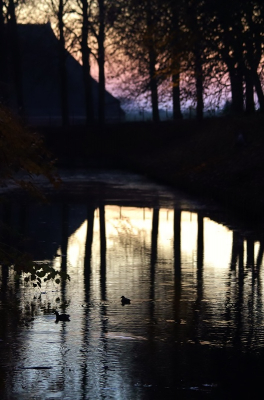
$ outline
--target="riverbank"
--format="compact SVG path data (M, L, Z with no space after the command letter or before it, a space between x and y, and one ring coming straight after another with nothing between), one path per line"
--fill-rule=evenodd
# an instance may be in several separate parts
M87 134L87 129L73 127L67 130L57 129L50 129L45 134L47 143L58 159L58 165L85 166L90 167L127 169L144 174L161 182L183 189L192 194L208 197L222 203L224 206L243 213L250 218L264 221L264 134L263 130L264 122L264 116L258 115L251 117L207 119L198 123L194 120L184 120L177 123L165 122L155 125L148 123L133 123L90 128ZM241 133L243 137L242 141L239 140Z

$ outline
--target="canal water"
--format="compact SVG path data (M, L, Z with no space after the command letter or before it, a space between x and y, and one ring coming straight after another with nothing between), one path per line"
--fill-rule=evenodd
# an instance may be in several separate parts
M257 393L262 386L264 333L263 276L263 235L212 204L196 201L177 191L154 183L140 176L116 172L74 171L62 171L62 186L56 193L40 181L49 201L43 202L28 199L15 190L11 193L2 194L1 213L2 241L9 239L9 250L11 254L17 244L20 254L30 254L39 270L48 266L69 275L69 279L48 279L44 272L38 282L30 279L32 274L22 272L18 280L14 266L2 261L0 297L0 398L4 400L81 399L145 399L157 399L236 398L241 395ZM56 321L55 310L70 315L70 321ZM122 304L121 295L130 299L130 304Z

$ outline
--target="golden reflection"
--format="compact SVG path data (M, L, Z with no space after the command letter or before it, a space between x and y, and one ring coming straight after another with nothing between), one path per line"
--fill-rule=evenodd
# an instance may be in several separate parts
M156 232L157 237L153 237L154 210L147 208L104 206L105 228L105 248L103 261L100 243L100 213L98 208L94 211L93 237L89 256L90 260L89 265L92 279L90 296L98 299L116 302L122 294L134 299L155 299L155 301L167 301L175 289L173 279L177 275L179 267L182 290L182 296L186 299L196 298L200 301L210 301L213 309L214 299L223 304L226 300L227 288L232 282L230 272L241 277L240 286L245 278L253 276L262 263L260 242L254 242L253 251L253 257L254 261L252 267L247 262L249 257L247 247L249 242L226 227L200 214L184 211L180 213L171 209L159 209ZM87 220L68 239L67 261L67 271L79 288L75 296L75 301L83 302L83 294L82 279L85 268L85 261L87 226ZM180 224L175 223L174 212L178 213ZM202 224L200 238L198 234L198 222ZM54 262L58 269L60 261L56 258ZM69 295L72 290L76 291L76 286L74 290L69 288ZM177 257L179 257L179 266L177 264Z
M204 263L207 268L228 268L230 261L230 256L232 244L232 232L228 228L213 221L208 218L204 218Z
M151 241L151 236L153 209L143 208L111 206L105 206L106 235L107 249L109 251L119 248L118 253L123 246L139 245L139 241L149 245ZM226 227L213 221L208 218L204 218L204 265L208 268L228 268L230 263L230 257L232 246L232 231ZM195 265L197 249L197 214L189 212L181 212L181 252L185 262ZM172 257L174 234L173 225L174 211L171 209L160 209L159 214L158 241L158 248L159 256L167 258L163 253L168 251ZM67 255L68 261L68 268L83 267L84 253L87 230L87 220L69 238ZM95 214L93 236L93 253L95 258L99 256L100 244L100 231L99 212L97 208ZM254 248L254 253L257 254L259 249L259 243L255 241ZM60 260L55 259L55 266L58 267ZM246 244L244 250L246 257ZM59 248L58 253L62 252Z
M197 237L197 215L193 213L189 212L182 212L181 217L181 248L182 256L184 264L190 264L195 266L196 255Z
M261 273L255 280L254 269L258 259L261 266L263 251L263 242L257 242L253 238L245 238L241 232L231 230L200 214L180 210L109 206L99 209L87 208L83 222L67 241L67 254L62 254L59 248L53 262L58 269L62 264L62 256L67 260L67 272L72 277L70 282L42 293L39 300L45 305L47 312L39 313L30 329L22 331L23 346L18 350L17 365L25 368L35 366L53 367L51 374L43 382L53 383L56 392L58 382L64 382L58 393L90 393L89 398L98 398L99 388L116 387L115 397L129 398L129 384L124 394L123 376L129 376L133 362L140 375L145 367L145 359L156 360L151 365L151 374L154 366L160 375L159 365L164 366L166 375L170 369L170 364L185 357L184 344L201 347L210 346L229 347L234 346L263 347L263 295ZM52 311L54 305L71 315L71 322L57 325ZM100 218L104 215L105 224L105 238L104 264L102 259ZM131 304L123 306L120 301L121 294L131 298ZM27 375L27 379L35 385L36 380L35 371L30 369L31 376ZM176 357L171 350L180 344L181 348L180 357ZM180 274L176 273L176 258L179 254ZM89 271L85 270L87 253L89 257ZM253 264L246 264L247 258L253 260ZM91 221L92 231L86 221ZM22 370L19 377L27 372ZM179 363L179 372L183 366Z
M78 266L83 267L84 255L84 247L86 238L87 226L87 221L85 221L69 238L67 255L68 261L68 266L71 270L72 267L75 268Z

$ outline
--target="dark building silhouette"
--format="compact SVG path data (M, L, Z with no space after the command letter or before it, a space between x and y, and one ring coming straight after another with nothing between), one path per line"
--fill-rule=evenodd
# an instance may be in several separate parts
M59 58L58 49L59 43L49 23L45 24L32 24L18 25L18 36L20 49L21 71L23 96L25 116L30 123L41 124L61 124L61 106L60 91ZM71 123L76 124L85 122L85 99L82 67L76 59L67 51L66 64L68 87L69 118ZM106 121L119 121L124 118L125 113L120 106L120 101L110 94L109 92L105 91L106 117ZM12 65L10 65L8 82L9 96L8 102L12 109L18 111L14 81L12 74ZM98 119L98 82L93 79L93 92L95 119Z

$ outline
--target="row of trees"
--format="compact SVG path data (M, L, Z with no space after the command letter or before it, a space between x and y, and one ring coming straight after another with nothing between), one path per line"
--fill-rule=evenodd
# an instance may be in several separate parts
M230 93L232 101L232 112L239 115L245 111L251 113L255 111L255 104L254 97L257 96L259 109L263 112L263 92L260 80L263 54L264 22L264 4L261 0L257 1L251 0L218 1L206 0L171 0L165 1L157 0L149 1L130 0L125 2L126 6L124 10L120 15L120 20L116 27L119 36L123 40L122 45L124 54L137 65L139 74L142 78L142 90L149 88L151 95L151 100L154 120L158 122L158 88L170 80L172 89L171 94L174 118L181 118L181 99L193 100L196 105L196 115L199 120L203 117L204 105L204 99L211 96L215 102L224 94ZM125 18L124 28L120 29Z
M95 60L97 65L99 88L98 114L101 122L105 121L105 104L104 97L106 77L119 78L119 95L138 96L145 94L150 100L154 121L159 121L159 107L161 101L171 101L173 105L173 119L182 118L182 103L188 101L196 105L196 115L199 120L203 117L205 99L211 99L216 103L225 96L231 96L233 113L237 114L254 112L257 98L259 111L264 111L264 98L261 79L264 38L264 4L262 0L218 0L74 0L47 0L37 1L34 5L34 0L11 0L4 2L0 0L1 15L0 26L0 53L3 54L2 31L5 22L9 22L13 35L15 68L19 68L15 31L15 22L24 18L29 22L41 22L48 17L54 25L59 41L62 115L64 124L68 124L66 57L65 47L81 59L83 67L83 75L86 97L86 107L87 121L94 122L94 106L91 85L91 63ZM34 11L25 14L24 10L28 10L31 4ZM3 66L0 61L0 72L3 77ZM23 109L22 95L20 94L21 109ZM16 86L19 94L19 78Z

